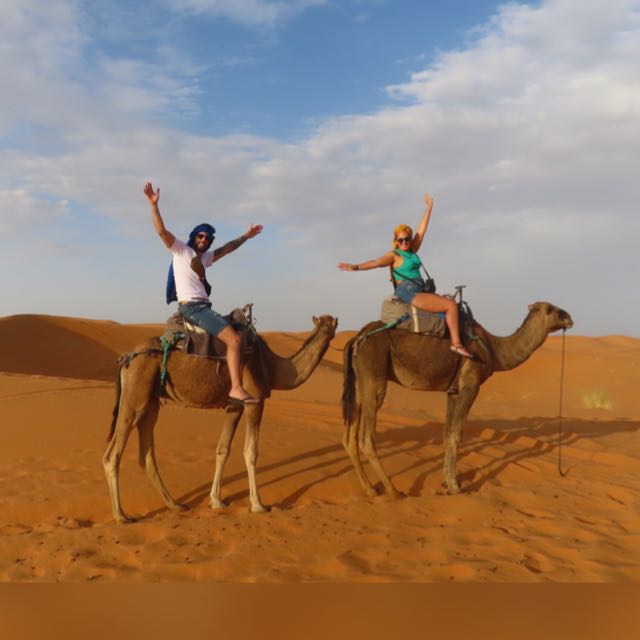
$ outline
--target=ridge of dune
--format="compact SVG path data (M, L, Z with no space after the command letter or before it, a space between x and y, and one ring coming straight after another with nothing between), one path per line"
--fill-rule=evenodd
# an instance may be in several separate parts
M161 335L164 324L123 324L108 320L97 320L59 316L25 314L0 318L0 372L62 377L91 380L113 381L117 370L117 358L152 336ZM640 361L640 339L615 335L594 337L566 335L565 410L570 416L624 419L640 417L640 408L635 406L635 382ZM511 371L497 373L484 384L472 413L479 416L556 416L558 411L562 337L554 334L521 366ZM316 373L293 394L306 401L338 402L341 394L343 348L355 332L350 329L337 332ZM407 390L390 383L385 404L410 411L425 411L430 415L440 415L444 401L441 395ZM300 348L312 331L301 332L269 331L260 333L275 354L288 357Z
M116 361L119 356L141 342L158 333L161 325L123 325L113 321L30 314L24 314L0 318L0 371L14 373L100 380L113 380L117 369Z

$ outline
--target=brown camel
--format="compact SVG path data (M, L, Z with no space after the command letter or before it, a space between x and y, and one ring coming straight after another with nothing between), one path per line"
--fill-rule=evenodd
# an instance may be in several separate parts
M344 351L344 369L343 412L346 428L343 442L366 494L371 496L377 493L364 471L360 457L360 446L391 497L400 495L381 465L375 446L376 417L385 397L388 379L411 389L438 391L449 391L444 429L445 454L444 459L444 480L449 493L460 493L460 487L456 475L457 452L463 426L481 385L495 372L513 369L528 359L552 331L572 328L573 322L568 313L547 302L537 302L529 306L529 313L520 328L509 337L496 337L477 324L472 328L477 339L466 341L465 346L475 355L474 359L462 358L449 350L450 340L422 335L403 330L381 330L364 339L360 337L384 325L379 322L370 323L348 342Z
M216 467L210 495L212 509L226 506L220 497L220 485L223 470L239 420L246 409L247 427L244 454L249 479L251 512L263 512L269 510L261 503L256 484L255 467L258 454L259 429L265 400L273 389L280 390L293 389L307 380L322 358L335 334L338 319L325 315L313 320L315 329L296 354L287 359L274 354L259 335L255 352L248 357L244 370L244 386L253 396L262 399L258 404L244 406L232 404L225 407L230 387L230 380L225 362L218 366L216 361L187 355L180 351L170 353L167 364L168 376L165 391L167 398L189 407L226 409L224 426L217 446ZM155 457L153 432L160 406L160 379L162 355L157 353L161 340L155 338L139 347L136 351L156 350L151 353L143 353L134 358L127 367L121 367L118 378L116 402L113 421L103 462L112 502L113 515L118 522L132 521L122 510L119 492L119 466L128 438L135 426L139 431L139 462L169 509L183 509L187 508L175 502L160 477Z

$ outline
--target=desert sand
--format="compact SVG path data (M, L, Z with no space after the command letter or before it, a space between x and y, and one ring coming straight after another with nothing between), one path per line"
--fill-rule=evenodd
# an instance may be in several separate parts
M451 497L441 488L445 394L407 391L392 384L379 419L379 450L385 467L406 499L365 498L341 443L341 349L353 332L341 331L311 378L296 391L276 392L267 403L261 431L258 479L262 499L274 508L266 515L248 513L248 484L242 456L243 432L239 430L223 481L223 495L231 504L226 510L212 511L207 503L223 412L163 405L156 429L156 453L164 480L175 498L190 505L189 512L168 512L137 463L137 440L131 437L123 462L121 480L123 508L140 519L132 526L114 523L101 460L113 410L116 358L146 338L163 332L161 325L123 325L113 322L36 315L0 317L0 581L33 581L416 582L450 581L493 582L604 582L640 579L640 514L638 496L640 402L638 398L640 340L622 336L584 337L567 334L562 429L564 478L558 472L561 336L553 336L517 370L495 374L482 388L463 435L458 468L465 493ZM307 333L265 333L265 340L281 356L294 353Z

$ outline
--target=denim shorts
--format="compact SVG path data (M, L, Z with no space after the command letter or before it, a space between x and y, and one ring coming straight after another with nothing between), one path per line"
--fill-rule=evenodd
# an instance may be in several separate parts
M395 292L395 296L405 303L410 304L413 300L416 294L424 292L424 288L416 283L414 282L405 280L399 283L396 287Z
M224 328L230 325L220 314L212 310L211 302L207 301L192 301L184 304L179 304L178 309L179 313L189 322L203 329L213 336L217 336Z

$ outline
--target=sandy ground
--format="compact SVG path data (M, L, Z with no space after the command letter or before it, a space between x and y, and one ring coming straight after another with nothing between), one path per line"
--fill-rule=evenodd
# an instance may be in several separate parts
M190 504L189 512L168 512L137 463L137 441L132 437L125 453L121 477L123 508L141 519L134 525L114 524L101 461L114 401L115 359L146 337L160 333L160 327L47 316L11 316L0 320L0 581L211 581L244 582L317 581L357 582L422 581L562 582L639 580L640 576L640 515L638 491L640 404L638 397L640 340L621 336L594 338L567 335L564 395L563 462L567 477L558 474L559 404L561 337L551 337L529 361L514 371L497 374L483 386L464 434L458 469L465 493L450 497L442 491L442 422L445 404L444 394L412 392L392 385L380 415L378 444L383 464L406 499L364 498L341 442L341 348L352 332L338 334L325 358L308 382L292 392L276 392L267 404L261 431L258 479L262 499L274 508L268 515L250 514L240 430L223 480L223 496L231 502L227 510L213 511L207 503L223 413L164 404L156 428L157 457L165 482L176 499ZM275 352L288 356L298 348L307 334L272 333L264 335Z

